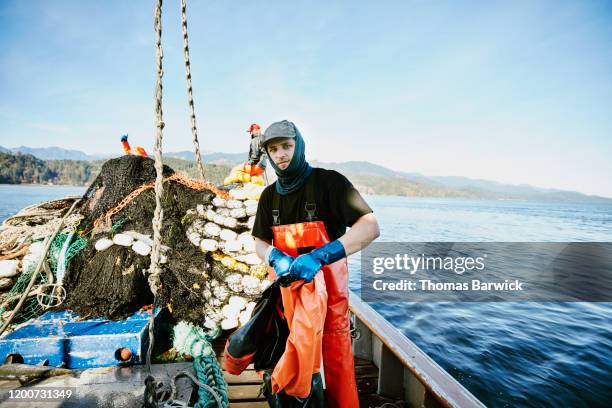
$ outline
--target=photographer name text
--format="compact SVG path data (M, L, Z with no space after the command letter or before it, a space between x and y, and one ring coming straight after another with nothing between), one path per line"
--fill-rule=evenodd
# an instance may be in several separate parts
M381 279L373 280L372 286L374 290L381 291L424 291L428 292L451 291L496 291L503 292L522 291L524 283L517 279L494 282L485 282L480 280L474 279L469 282L439 282L426 279L413 280L407 279L402 279L398 281L385 281Z

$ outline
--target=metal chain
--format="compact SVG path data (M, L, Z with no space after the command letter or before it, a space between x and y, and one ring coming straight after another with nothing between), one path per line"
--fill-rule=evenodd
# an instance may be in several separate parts
M188 97L188 102L190 110L190 117L193 142L195 149L195 156L200 178L204 181L204 168L201 159L200 148L198 138L194 105L192 82L188 41L186 9L186 0L181 0L182 27L184 51L184 56L186 72L186 77Z

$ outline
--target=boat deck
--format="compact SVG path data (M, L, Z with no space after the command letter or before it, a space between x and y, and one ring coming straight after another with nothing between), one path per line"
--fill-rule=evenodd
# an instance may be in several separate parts
M123 367L104 367L85 370L78 376L61 376L48 378L25 387L72 387L76 395L68 401L51 401L43 403L46 408L71 406L96 407L140 407L143 401L144 389L144 380L148 374L144 365ZM260 391L262 381L251 365L239 377L225 372L224 377L228 384L230 404L231 408L261 408L269 406ZM378 407L384 403L394 401L376 395L379 371L377 367L367 360L355 358L355 370L361 407ZM175 374L183 370L193 372L191 362L181 363L152 364L152 374L156 380L168 384ZM8 399L10 389L24 388L17 380L1 380L0 385L0 408L9 407L29 407L33 403ZM185 401L196 397L194 388L190 380L184 378L177 381L178 398ZM229 333L225 334L213 342L213 347L220 361L221 361L226 340Z
M264 397L259 394L262 382L260 378L254 370L251 364L241 375L237 376L228 373L224 373L224 377L228 384L229 391L230 407L243 408L251 407L256 408L261 408L269 406ZM355 358L355 371L360 403L360 408L377 407L387 402L393 402L393 400L382 397L376 394L378 382L378 376L379 370L372 362L359 358ZM221 361L227 336L223 336L213 342L213 347L220 361Z
M251 367L238 376L225 373L225 378L228 384L229 389L230 407L247 407L262 408L268 406L267 402L259 393L261 385L261 379ZM391 401L375 394L378 380L378 370L372 363L360 359L356 359L356 376L360 401L360 407L372 407L382 405L382 403Z

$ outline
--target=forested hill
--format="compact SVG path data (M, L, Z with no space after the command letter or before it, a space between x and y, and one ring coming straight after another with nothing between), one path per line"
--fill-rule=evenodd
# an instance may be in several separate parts
M460 177L426 177L416 173L401 173L367 162L321 163L313 162L313 165L340 171L364 194L421 197L487 199L503 199L560 202L586 202L611 204L612 200L608 198L587 195L575 192L536 188L529 186L511 186L484 180L477 180ZM22 184L26 183L70 185L87 185L93 182L105 160L43 160L32 155L0 151L0 184ZM166 155L162 160L176 171L182 172L193 178L198 178L196 162L192 160L186 160ZM208 162L204 164L206 178L218 186L229 173L230 164L215 164Z
M9 184L22 184L27 183L65 185L88 185L95 179L104 161L100 160L89 161L79 160L42 160L29 154L13 154L0 152L0 183ZM490 198L485 193L476 194L472 192L415 182L400 178L373 174L364 174L357 172L343 172L355 185L363 193L370 194L429 197L453 197ZM177 171L183 172L192 177L197 179L197 167L194 161L165 156L163 162ZM230 170L229 166L209 163L205 163L206 178L216 184L221 184L224 178L228 175Z
M44 161L37 158L31 155L16 155L0 152L0 183L7 184L36 183L46 183L53 179L53 173Z
M104 161L100 160L94 161L72 160L42 160L28 154L12 154L0 151L0 184L28 184L81 185L88 185L93 181L99 172ZM194 162L169 157L165 157L163 161L176 171L181 171L192 177L196 177L197 168ZM204 164L206 176L212 183L220 184L225 176L229 173L230 168L226 166L210 164Z

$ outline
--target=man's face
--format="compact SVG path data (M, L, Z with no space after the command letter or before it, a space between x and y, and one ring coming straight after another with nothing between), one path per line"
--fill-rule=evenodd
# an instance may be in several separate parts
M281 170L285 170L289 165L291 161L294 154L295 148L295 140L292 138L285 138L281 139L276 139L269 142L266 147L269 155L271 159Z
M261 130L259 129L255 129L250 132L252 136L260 136L261 134Z

